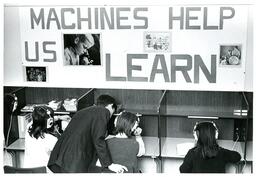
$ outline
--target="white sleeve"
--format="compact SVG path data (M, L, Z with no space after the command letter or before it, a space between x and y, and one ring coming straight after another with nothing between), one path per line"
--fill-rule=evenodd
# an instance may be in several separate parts
M137 156L139 157L145 154L145 146L143 140L141 136L135 136L135 138L139 145L139 150Z
M45 138L47 142L45 143L47 143L46 150L47 154L48 153L49 156L54 147L58 139L52 135L48 134L47 133L47 138Z

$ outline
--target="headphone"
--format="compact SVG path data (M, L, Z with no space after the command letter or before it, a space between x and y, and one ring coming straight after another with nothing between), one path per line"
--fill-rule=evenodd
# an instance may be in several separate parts
M5 95L11 97L12 101L11 102L12 107L11 110L12 114L17 108L18 102L18 97L14 94L8 93L10 94L7 94Z
M215 129L215 138L217 141L219 133L218 129L216 125L213 121L205 121L203 122L196 122L196 123L193 130L193 135L196 141L198 140L198 132L197 134L198 130L196 129L198 129L198 125L202 124L203 123L211 123Z
M16 95L14 94L12 94L12 95L14 99L12 111L13 112L17 109L18 103L18 99Z

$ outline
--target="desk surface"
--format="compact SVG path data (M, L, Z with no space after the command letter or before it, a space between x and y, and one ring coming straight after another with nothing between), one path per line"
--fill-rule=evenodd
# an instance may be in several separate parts
M179 155L177 151L177 146L178 144L187 143L194 143L195 141L194 139L186 138L161 138L162 150L162 155L163 157L178 158L184 158L185 155ZM230 140L218 140L219 145L222 147L230 150L234 147L234 150L239 152L243 159L244 152L243 154L244 146L244 142L237 142L235 146L234 146L234 141ZM247 147L247 159L248 161L252 161L252 142L248 142Z
M33 112L33 108L36 106L47 106L47 104L29 104L31 105L27 105L21 109L21 112L26 113L31 113ZM74 113L77 111L69 111L65 110L65 109L62 105L59 109L55 110L54 111L55 114L65 114L63 115Z
M194 139L184 138L161 138L162 150L162 157L179 158L184 158L185 155L179 155L177 152L177 145L183 143L194 143ZM159 139L156 137L149 137L146 136L142 137L145 144L145 148L146 152L145 151L145 156L155 157L159 156ZM224 148L231 149L234 147L234 151L238 151L241 155L243 158L244 152L243 154L244 146L244 142L237 142L235 146L234 146L234 142L235 141L227 140L218 140L219 145ZM24 151L25 149L25 140L26 139L22 138L17 140L6 148L6 149L11 150L17 150ZM246 156L248 161L253 161L252 156L252 143L250 140L247 145L247 154Z
M8 150L17 150L24 151L25 149L25 139L23 138L19 138L21 139L18 139L11 144L7 147L5 148Z
M159 155L159 142L157 137L143 137L143 140L145 144L145 150L146 148L145 156L148 156L155 157ZM7 147L6 148L6 149L11 150L17 150L24 151L25 149L25 139L23 138L19 138L21 139L18 139L10 145Z

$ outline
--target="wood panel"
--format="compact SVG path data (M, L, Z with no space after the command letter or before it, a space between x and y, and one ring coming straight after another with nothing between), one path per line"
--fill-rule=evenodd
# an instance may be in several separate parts
M140 113L143 115L139 118L141 119L140 126L143 129L142 136L153 136L158 137L158 115L157 117L158 112L157 111L159 106L159 102L162 94L162 90L135 90L129 89L131 90L119 89L96 89L95 92L95 102L98 97L102 94L107 94L115 98L120 109L124 109L133 113ZM109 127L114 127L110 125L109 125Z
M162 92L163 91L157 90L138 90L128 89L130 90L122 89L96 89L95 94L95 102L97 98L97 97L102 94L109 94L109 95L114 97L122 109L130 110L134 112L141 112L145 114L150 114L157 113L157 110L159 106L159 102Z
M89 90L90 89L82 88L51 88L33 87L27 87L26 90L26 100L27 104L38 104L47 103L54 99L57 100L64 100L67 98L79 98Z
M234 115L234 110L242 110L242 95L237 92L217 92L195 91L168 91L166 95L167 99L167 114L172 115L181 115L188 116L186 115L212 116L236 118L242 117Z
M167 123L165 128L167 129L166 132L166 137L183 138L193 138L193 128L196 123L196 122L207 121L212 121L208 119L189 119L185 117L164 117L162 118L168 120L166 121ZM216 120L213 120L218 128L219 130L219 139L229 140L233 140L234 122L234 120L232 119L220 119Z
M81 98L78 99L78 109L76 110L79 110L93 105L94 103L94 90L92 89L90 90L83 95L79 97Z

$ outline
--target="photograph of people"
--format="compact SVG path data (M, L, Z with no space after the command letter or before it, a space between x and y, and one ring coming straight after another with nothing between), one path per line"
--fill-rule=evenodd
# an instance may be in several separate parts
M101 65L100 46L100 34L95 34L88 33L84 34L63 34L64 46L64 64L65 66L70 65Z

